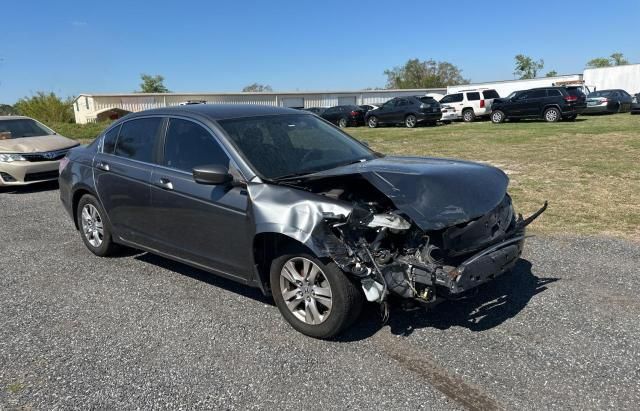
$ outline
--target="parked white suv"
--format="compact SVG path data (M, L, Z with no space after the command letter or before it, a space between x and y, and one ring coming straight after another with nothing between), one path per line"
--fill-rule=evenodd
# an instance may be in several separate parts
M488 117L491 113L491 106L494 99L500 97L496 90L492 89L471 89L469 90L463 90L457 93L445 95L440 101L442 113L442 121L451 121L461 119L467 122L472 122L478 117Z

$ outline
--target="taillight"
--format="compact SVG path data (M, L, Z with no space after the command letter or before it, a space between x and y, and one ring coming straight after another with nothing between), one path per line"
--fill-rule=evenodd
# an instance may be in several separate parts
M357 111L353 111L349 114L351 114L351 116L356 116L360 113Z
M577 96L567 95L568 96L564 96L564 100L568 102L574 102L578 100L578 98Z
M480 100L480 108L484 108L485 106L485 100Z
M59 174L61 174L69 162L69 160L67 156L66 156L62 158L59 163Z

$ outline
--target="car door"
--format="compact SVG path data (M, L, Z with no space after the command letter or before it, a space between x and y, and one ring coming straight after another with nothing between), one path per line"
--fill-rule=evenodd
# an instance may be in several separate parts
M530 100L531 90L522 92L514 96L508 105L506 113L510 117L514 117L518 118L521 117L525 117L530 105Z
M378 119L380 123L390 123L394 122L394 118L396 109L396 104L398 100L397 97L386 102L381 106L379 110L377 110L375 114Z
M157 249L165 253L245 282L250 278L252 267L251 259L252 241L247 213L248 196L245 188L240 186L199 184L194 181L192 171L194 167L208 165L222 165L233 170L237 170L212 133L202 124L187 119L171 117L168 123L160 162L152 172L151 206L154 217L153 235Z
M115 235L123 240L147 246L154 223L149 217L151 175L159 137L164 126L165 119L161 117L145 117L127 121L107 132L103 140L102 148L94 158L94 178L99 199L106 212Z
M391 118L391 122L396 123L401 123L404 121L404 117L409 113L411 104L408 99L403 98L399 98L396 102Z
M522 107L523 117L535 117L542 116L543 110L549 101L554 99L552 98L548 98L546 89L536 89L530 91L526 102Z
M326 110L322 113L321 117L330 122L335 124L337 122L339 113L339 107L331 107Z

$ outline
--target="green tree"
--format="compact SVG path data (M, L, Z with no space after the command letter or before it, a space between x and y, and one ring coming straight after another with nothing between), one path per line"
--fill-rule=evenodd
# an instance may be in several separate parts
M514 75L518 76L521 79L532 79L537 77L537 72L544 67L544 61L541 59L535 62L531 57L519 54L515 56L516 67L515 68Z
M609 58L601 57L596 58L592 59L587 62L587 67L593 68L597 68L615 66L624 65L629 64L629 61L624 57L623 53L616 52L611 54Z
M611 61L607 58L595 58L587 62L587 67L594 68L608 67L611 66Z
M615 65L616 66L629 64L628 60L624 58L623 53L618 52L614 52L616 53L611 54L610 58L614 66Z
M0 115L14 115L18 113L12 105L4 104L0 104Z
M468 84L469 80L462 77L460 68L448 62L437 62L432 59L421 61L418 59L410 59L402 66L397 67L383 71L387 78L387 83L386 87L390 89L432 88L439 88L451 85Z
M164 84L164 77L160 75L155 75L141 74L141 78L140 89L138 92L143 93L168 93L170 92Z
M245 86L242 90L242 92L272 92L273 90L271 86L269 85L265 85L257 83L254 83L247 86Z
M73 98L68 98L63 100L52 92L48 93L42 92L38 92L30 97L26 97L19 100L14 106L18 114L31 117L43 122L48 123L58 122L63 123L70 123L74 121L73 107Z
M558 75L558 72L556 70L552 70L548 72L545 75L545 77L554 77Z

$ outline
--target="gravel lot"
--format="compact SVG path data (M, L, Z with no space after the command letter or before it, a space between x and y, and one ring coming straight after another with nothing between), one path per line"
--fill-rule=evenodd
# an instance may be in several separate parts
M640 400L640 244L595 237L532 238L514 273L495 282L469 301L443 303L431 313L394 311L389 325L380 326L374 306L365 311L358 325L339 341L317 341L298 334L283 321L274 305L255 291L176 263L144 253L131 252L118 258L101 259L88 253L59 202L55 185L0 193L0 409L20 407L41 409L68 408L282 408L525 409L575 409L636 408Z

